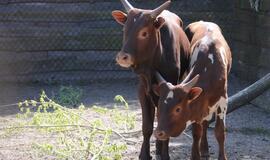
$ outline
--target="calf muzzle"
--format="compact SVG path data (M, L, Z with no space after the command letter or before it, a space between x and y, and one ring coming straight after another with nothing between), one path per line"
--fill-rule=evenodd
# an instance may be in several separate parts
M159 140L167 140L169 137L164 131L156 130L154 132L155 137Z
M122 51L118 53L116 57L116 62L121 66L127 68L131 67L133 64L133 59L131 55L123 52Z

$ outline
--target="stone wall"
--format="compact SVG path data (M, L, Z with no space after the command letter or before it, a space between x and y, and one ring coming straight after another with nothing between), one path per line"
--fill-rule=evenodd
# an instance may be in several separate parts
M249 0L235 0L234 21L234 27L232 36L233 46L232 45L233 53L233 73L242 80L247 81L251 83L257 80L262 77L266 74L270 72L270 0L259 0L258 6L251 5ZM268 91L252 102L256 105L270 110L270 91ZM258 8L256 12L255 6Z

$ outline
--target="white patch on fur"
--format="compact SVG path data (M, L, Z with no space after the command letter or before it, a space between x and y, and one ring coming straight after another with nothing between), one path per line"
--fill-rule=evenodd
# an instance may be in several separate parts
M208 33L209 32L213 32L214 29L212 25L208 25L207 28Z
M212 41L212 39L207 36L204 36L201 40L201 44L208 45L206 46L210 45L210 44Z
M221 97L221 99L219 101L218 106L221 110L222 111L218 114L216 115L221 119L223 119L225 125L226 114L227 110L228 99L227 99L223 97Z
M192 121L190 120L186 122L186 128L191 125L191 124L195 122L196 121Z
M167 96L167 100L169 98L173 98L174 94L173 91L170 91Z
M203 44L209 46L213 41L213 39L212 38L208 36L204 36L201 40L201 44Z
M167 104L167 100L171 98L173 98L174 94L173 91L170 91L167 96L165 100L164 101L165 104Z
M220 50L221 57L224 64L225 66L227 64L226 59L226 52L224 48L225 47L222 47L218 50Z
M135 23L137 21L135 17L134 20Z
M211 54L211 52L208 56L208 57L211 61L212 65L214 62L213 54Z
M204 71L205 72L207 72L207 68L205 66Z
M199 46L198 48L197 46L194 50L194 51L191 58L190 67L191 68L197 60L198 54L200 50Z
M209 113L205 118L204 116L203 121L206 120L206 121L210 121L212 119L213 115L213 113L215 113L217 109L217 104L213 105L215 106L209 107ZM217 103L218 103L218 102L217 101Z
M214 113L217 113L217 109L219 108L221 109L221 113L220 113L216 115L220 117L219 118L224 120L224 124L225 124L225 120L227 108L227 104L228 102L226 98L222 97L220 97L220 98L216 103L216 104L211 107L209 107L209 113L205 118L204 116L203 120L209 121L211 120Z
M192 67L197 60L199 52L204 50L206 48L203 46L209 46L213 41L213 39L211 37L205 36L201 39L200 44L200 45L196 47L195 48L192 55L190 63L190 68Z

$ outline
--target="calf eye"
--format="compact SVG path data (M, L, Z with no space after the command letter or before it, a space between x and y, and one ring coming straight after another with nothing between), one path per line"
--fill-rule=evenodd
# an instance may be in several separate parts
M181 110L181 108L177 108L176 111L178 114Z
M143 32L142 34L142 38L143 36L144 38L148 36L148 33L147 32Z

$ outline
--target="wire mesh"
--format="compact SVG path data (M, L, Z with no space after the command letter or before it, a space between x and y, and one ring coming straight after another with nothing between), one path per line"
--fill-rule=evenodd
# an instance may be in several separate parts
M122 31L121 26L114 21L111 15L111 11L116 10L124 10L120 2L116 0L13 0L2 0L0 3L0 82L31 82L59 83L66 82L93 82L91 81L130 79L136 77L133 73L116 65L114 58L122 43ZM232 28L231 20L232 2L221 0L179 0L175 0L172 4L170 10L178 14L183 20L185 24L199 20L205 20L214 21L222 26L227 34ZM129 0L133 5L139 8L151 9L156 7L161 4L164 0L141 1L143 0Z

